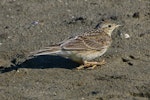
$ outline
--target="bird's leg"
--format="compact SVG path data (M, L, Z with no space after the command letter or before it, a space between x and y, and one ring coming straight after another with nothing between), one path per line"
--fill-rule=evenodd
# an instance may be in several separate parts
M84 61L84 64L76 68L78 69L78 70L86 68L89 69L93 69L97 66L98 66L102 65L106 63L105 60L100 61L102 62L92 62Z

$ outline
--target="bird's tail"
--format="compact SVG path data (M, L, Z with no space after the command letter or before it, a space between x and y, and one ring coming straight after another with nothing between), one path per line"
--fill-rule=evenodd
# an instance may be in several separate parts
M61 49L60 46L54 46L50 47L47 47L43 49L33 52L30 53L30 57L38 56L43 55L59 55L61 53Z

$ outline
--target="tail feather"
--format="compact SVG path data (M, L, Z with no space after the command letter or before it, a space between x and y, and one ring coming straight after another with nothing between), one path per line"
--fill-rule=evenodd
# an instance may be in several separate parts
M61 52L61 48L58 46L54 46L52 47L47 47L43 49L33 52L30 53L30 56L34 56L47 55L56 55L60 53Z

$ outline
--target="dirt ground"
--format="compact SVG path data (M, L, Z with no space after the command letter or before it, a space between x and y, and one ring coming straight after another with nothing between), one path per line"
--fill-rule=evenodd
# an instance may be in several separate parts
M0 3L0 100L149 100L150 98L150 0L1 0ZM74 68L79 65L70 60L56 56L41 56L31 59L26 58L30 52L46 47L83 32L92 29L102 20L108 20L108 19L123 26L115 30L112 35L113 41L112 45L106 53L101 57L94 60L100 60L105 59L108 63L93 70L75 70Z

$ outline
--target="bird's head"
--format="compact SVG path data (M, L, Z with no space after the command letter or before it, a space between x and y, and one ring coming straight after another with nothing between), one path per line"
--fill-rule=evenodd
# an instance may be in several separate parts
M100 23L98 28L101 30L102 30L107 33L107 34L111 36L111 34L115 28L119 27L120 26L122 25L118 25L114 23L106 21L104 21Z

